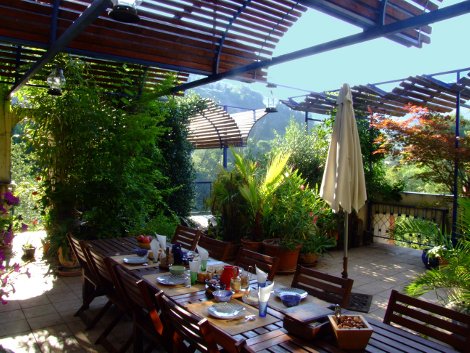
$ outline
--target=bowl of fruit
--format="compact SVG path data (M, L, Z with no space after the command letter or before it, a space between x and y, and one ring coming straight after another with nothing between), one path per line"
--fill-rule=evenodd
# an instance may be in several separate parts
M150 249L150 244L153 238L152 236L144 235L138 235L136 238L139 247L145 249Z

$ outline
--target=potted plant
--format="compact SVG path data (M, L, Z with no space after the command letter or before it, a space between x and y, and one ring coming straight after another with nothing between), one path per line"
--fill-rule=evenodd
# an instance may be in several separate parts
M29 260L34 259L36 247L28 241L22 246L23 254L23 258Z
M247 238L252 241L260 242L265 238L266 234L265 224L266 220L273 211L274 204L273 202L274 194L287 179L284 174L290 154L277 154L269 161L265 169L260 166L260 164L252 160L244 158L232 150L235 160L235 166L242 179L239 189L240 194L246 202L248 207L238 210L243 213L248 212L248 229Z
M326 234L320 232L317 227L317 231L314 232L303 241L302 246L300 251L299 262L301 265L309 267L315 266L317 262L319 257L325 253L328 249L336 246L336 239Z
M278 268L279 272L288 273L294 272L297 266L298 259L302 245L316 230L316 226L312 217L312 212L318 208L318 203L319 197L315 190L311 189L304 179L297 170L286 170L284 183L278 188L271 199L271 212L265 216L265 226L267 239L263 241L264 248L264 252L270 255L281 257L280 264Z
M454 246L451 239L451 235L444 232L433 222L426 220L414 218L406 218L397 222L393 230L393 237L395 241L411 242L420 246L423 251L422 254L422 259L423 263L427 269L432 269L447 261L446 259L453 250Z

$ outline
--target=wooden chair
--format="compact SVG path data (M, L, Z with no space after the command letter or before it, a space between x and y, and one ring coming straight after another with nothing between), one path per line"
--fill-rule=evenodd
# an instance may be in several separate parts
M78 316L85 322L87 329L92 329L96 324L104 315L111 306L112 302L108 300L102 308L93 318L89 319L84 315L86 310L88 310L90 305L95 298L106 295L106 289L100 285L100 282L83 249L80 241L68 233L67 238L71 249L81 265L82 271L82 305L73 316Z
M243 268L248 271L251 265L252 269L251 272L255 273L255 266L262 270L268 274L268 280L272 281L277 270L279 263L279 258L266 255L249 250L245 248L241 248L238 252L235 262L235 265Z
M338 304L345 309L349 305L350 297L353 284L353 280L339 277L324 273L299 265L295 272L291 286L297 288L303 289L312 295L320 299L331 303Z
M201 235L201 236L197 245L201 246L208 251L210 257L222 261L226 261L230 260L230 254L232 246L232 243L227 242L211 238L205 235Z
M92 267L97 275L97 278L101 287L104 288L106 295L112 303L117 309L117 313L113 319L103 331L94 343L103 345L108 352L124 352L132 343L132 336L129 337L122 347L116 348L107 337L123 317L125 314L129 314L129 308L126 302L125 298L123 298L119 290L115 287L112 273L111 273L104 257L96 251L88 243L84 243L84 250L87 257L90 261Z
M167 351L170 347L166 344L169 340L164 338L164 328L158 310L154 296L150 294L150 289L146 283L130 271L129 271L112 259L107 258L106 261L113 275L113 279L116 286L124 298L129 310L132 314L133 324L133 344L134 352L144 352L144 337L151 342L146 351L151 351L153 348L164 347Z
M395 290L392 290L383 322L389 325L393 323L439 341L450 345L460 351L470 353L470 316L441 306L402 294Z
M187 227L182 225L178 225L176 229L173 237L170 243L180 243L182 247L187 250L195 250L202 233L201 231L196 229Z
M156 298L162 311L162 317L165 327L169 328L169 335L173 353L193 353L197 351L205 353L221 353L219 346L222 347L224 352L231 353L239 353L245 340L235 341L230 335L210 324L206 318L201 318L189 312L179 305L164 295L157 295Z

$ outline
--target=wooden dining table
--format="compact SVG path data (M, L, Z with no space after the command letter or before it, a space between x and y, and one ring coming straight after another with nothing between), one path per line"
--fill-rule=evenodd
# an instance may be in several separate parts
M166 274L168 270L160 269L157 263L150 262L141 266L126 266L156 290L161 290L170 298L190 311L202 317L207 317L211 323L224 331L236 341L244 339L245 343L243 350L250 353L298 353L307 352L334 353L349 352L339 348L331 330L327 329L312 339L306 339L293 330L288 331L284 327L284 319L291 309L284 308L282 303L273 294L268 305L268 314L266 318L261 318L257 315L258 309L237 299L231 299L246 307L246 313L255 315L255 320L248 322L244 316L238 320L221 320L210 317L207 313L207 307L212 305L212 301L207 298L204 284L197 284L189 288L182 286L163 286L157 282L157 277ZM373 329L372 336L363 352L372 352L434 353L443 352L448 353L457 352L453 348L387 324L368 316L364 316ZM132 254L137 245L137 241L131 237L122 238L104 239L89 241L95 250L106 256L113 257L117 262L123 256ZM309 295L297 308L301 312L305 307L305 311L311 310L316 305L324 310L329 304Z

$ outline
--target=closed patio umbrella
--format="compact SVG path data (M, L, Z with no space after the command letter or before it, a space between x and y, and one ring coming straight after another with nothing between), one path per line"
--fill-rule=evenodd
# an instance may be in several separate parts
M335 213L341 209L345 214L344 233L344 247L343 270L342 276L347 279L348 243L348 215L354 208L357 212L364 205L367 198L360 142L353 107L352 96L350 88L348 84L344 84L340 91L337 101L337 113L334 126L321 186L320 191L320 195L330 206Z

